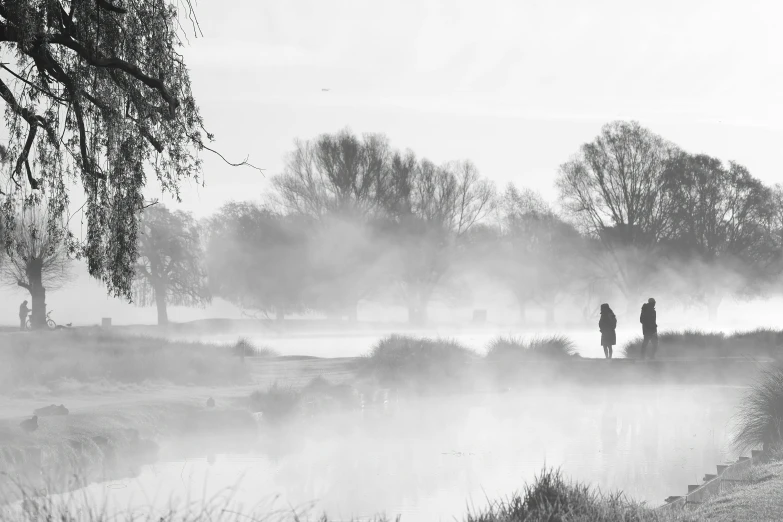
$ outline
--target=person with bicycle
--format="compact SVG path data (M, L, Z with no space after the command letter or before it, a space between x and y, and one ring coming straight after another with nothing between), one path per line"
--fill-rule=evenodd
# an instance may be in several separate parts
M20 305L19 310L20 326L20 330L24 331L26 328L26 323L27 317L31 310L27 307L28 301L24 300L22 304Z

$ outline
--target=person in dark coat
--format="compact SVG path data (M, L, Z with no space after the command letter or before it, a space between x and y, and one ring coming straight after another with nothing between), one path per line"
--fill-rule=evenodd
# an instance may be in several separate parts
M657 324L657 316L655 308L656 301L651 297L646 304L642 305L640 320L643 330L643 341L641 349L641 359L644 360L646 355L646 348L650 342L652 345L652 350L650 354L650 359L653 359L658 347Z
M613 351L612 347L616 344L616 332L617 320L615 315L608 304L602 304L600 311L601 316L599 322L599 329L601 332L601 344L604 350L605 356L608 359L612 359Z
M20 330L26 330L26 323L27 317L31 310L27 307L28 301L24 300L19 308Z

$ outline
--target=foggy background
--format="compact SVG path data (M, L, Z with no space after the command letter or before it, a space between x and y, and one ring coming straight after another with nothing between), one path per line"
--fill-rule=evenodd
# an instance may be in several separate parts
M180 206L166 196L160 200L174 209L190 210L198 221L210 217L228 200L260 200L272 191L271 180L283 170L296 138L307 140L348 127L358 136L365 132L384 133L396 149L410 149L439 165L451 160L470 160L501 194L508 182L536 191L557 209L556 178L559 166L599 133L603 124L618 119L633 119L686 150L740 163L756 178L772 186L778 173L777 145L781 140L781 102L780 33L771 26L781 10L774 2L694 2L683 5L668 1L649 8L630 7L621 2L603 2L599 5L495 2L483 7L466 2L402 2L386 10L337 0L327 6L313 2L244 6L200 5L200 18L210 21L203 37L193 38L184 50L198 100L224 154L236 160L246 156L266 172L230 168L213 155L205 155L204 188L192 182L183 187ZM100 283L91 281L77 261L73 283L46 298L58 321L92 325L108 315L117 323L155 322L155 309L140 309L106 295ZM497 302L515 302L486 281L475 279L472 302L460 304L466 309L489 308L489 321L513 321L515 313ZM179 321L207 317L238 317L241 310L217 297L207 309L171 309L171 320ZM24 292L8 287L0 288L2 323L12 325ZM71 228L78 237L81 228L78 196L71 202ZM731 298L721 304L721 321L738 319ZM358 318L368 320L380 310L369 301L361 306ZM773 307L771 302L752 306L758 320ZM148 197L160 197L153 182L147 190ZM403 307L388 314L406 320ZM555 315L558 321L574 315L566 310ZM662 322L670 304L661 302ZM432 320L444 316L432 309Z

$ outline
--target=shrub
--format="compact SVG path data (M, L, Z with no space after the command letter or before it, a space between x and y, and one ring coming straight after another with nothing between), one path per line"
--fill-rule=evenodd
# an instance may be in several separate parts
M321 376L317 376L312 379L302 390L303 399L311 412L316 413L333 408L351 408L359 406L361 403L358 394L354 388L347 384L333 384Z
M783 367L778 367L772 370L764 370L762 378L752 386L750 390L740 403L740 409L735 419L736 427L736 433L733 441L736 448L741 451L762 447L766 450L780 448L783 442Z
M362 367L384 384L413 384L420 388L424 386L460 386L465 384L472 370L471 365L479 357L472 351L453 340L423 338L401 335L392 335L379 341L364 359Z
M667 331L659 334L659 346L655 357L678 358L740 357L761 357L780 358L783 354L783 332L767 329L758 329L751 331L734 333L730 335L692 330L686 330L681 332ZM643 337L638 337L623 347L623 356L629 358L636 358L640 356Z
M268 347L263 346L259 347L255 345L247 339L241 336L232 347L232 352L234 356L255 357L274 357L280 355L276 351Z
M559 470L546 469L530 484L526 485L522 493L513 495L507 499L493 502L483 511L468 514L465 522L522 522L559 521L563 520L591 522L605 521L610 522L651 521L658 520L657 514L642 505L626 500L621 493L605 495L593 490L590 486L564 480Z
M272 422L284 419L298 412L302 397L302 392L292 387L282 387L276 382L265 391L258 390L252 393L249 399L249 407L252 412L261 412L266 420Z
M487 353L487 360L493 363L504 364L517 364L525 361L538 360L564 360L574 357L579 357L571 340L564 336L555 336L535 338L527 342L519 338L501 336L490 342Z

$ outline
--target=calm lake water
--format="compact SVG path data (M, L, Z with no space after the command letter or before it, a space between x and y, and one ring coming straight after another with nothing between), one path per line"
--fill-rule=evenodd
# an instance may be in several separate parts
M138 478L93 485L77 493L115 509L153 505L157 510L189 500L201 503L231 489L234 509L248 511L255 506L263 512L311 507L313 515L324 511L336 519L402 514L402 521L461 520L468 505L485 506L488 499L498 499L515 492L547 465L559 467L568 476L607 490L622 489L628 496L659 506L667 496L686 493L688 484L700 483L705 473L714 473L716 465L737 457L729 451L730 422L741 389L721 387L626 387L619 386L540 391L419 400L392 404L385 410L349 413L304 419L274 432L260 430L257 442L245 453L209 455L213 450L204 446L201 454L185 441L167 441L162 447L160 463L144 468Z

